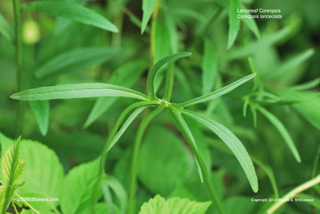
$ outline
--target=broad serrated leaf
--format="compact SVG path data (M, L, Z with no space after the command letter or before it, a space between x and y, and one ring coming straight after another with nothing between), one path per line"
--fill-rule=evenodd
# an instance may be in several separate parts
M178 53L167 56L163 58L156 63L154 64L149 73L148 78L148 84L149 96L152 96L150 97L155 98L156 94L155 81L158 70L165 64L178 59L189 56L192 54L188 52L180 52L182 53Z
M205 102L219 97L227 93L228 93L241 85L250 80L256 76L256 74L251 74L230 84L224 87L212 92L201 96L187 101L178 105L182 106L180 107L185 107L196 104Z
M243 145L237 137L228 129L219 123L215 121L200 114L191 111L185 110L183 110L182 113L187 115L205 126L213 132L226 144L236 157L238 160L245 173L254 192L258 192L258 181L254 166L248 153Z
M60 198L62 202L60 202L63 213L74 214L85 214L89 213L92 206L95 202L91 200L91 196L93 195L94 187L99 177L99 158L97 160L87 163L81 165L74 168L69 172L65 178L62 186L62 190ZM101 195L101 188L100 193Z
M63 168L59 161L57 156L54 151L50 149L46 146L41 143L34 141L27 140L23 140L21 146L21 154L22 158L26 161L26 165L25 170L21 177L21 181L25 181L25 185L19 190L19 194L23 197L53 198L59 198L60 193L63 180ZM50 210L58 205L60 201L45 201L41 203L35 202L30 201L29 203L35 208L40 211L44 213Z
M98 97L124 97L133 98L141 100L148 100L147 96L141 93L128 88L123 87L110 84L96 83L86 83L82 84L72 84L60 85L48 87L43 87L25 90L12 95L11 98L14 99L28 101L44 100L63 99L83 98Z
M149 21L154 10L157 0L142 0L142 5L143 15L141 27L141 33L143 33L144 32Z
M110 59L119 53L119 49L109 48L101 48L97 47L95 48L89 47L91 48L82 48L75 50L70 51L57 56L46 63L37 69L36 69L34 74L39 78L43 78L56 75L79 71L86 69L104 62Z
M9 24L6 20L2 15L0 12L0 33L7 39L11 41L15 40L14 39L14 35L13 30Z
M240 4L239 0L231 0L229 7L229 24L228 39L228 43L227 48L230 49L233 45L237 37L240 27L240 22L241 20L237 18L238 12L237 14L237 9L240 8Z
M273 125L278 131L285 141L289 148L291 152L297 161L298 163L299 161L300 164L301 160L299 153L294 144L290 135L285 127L277 117L273 115L273 114L262 107L258 106L255 106L255 108L259 110Z
M206 39L204 41L204 51L202 63L202 90L202 94L205 94L210 92L213 88L214 84L216 80L216 76L218 71L218 64L217 60L216 51L213 46L213 45L210 40Z
M143 204L139 213L140 214L205 214L211 203L212 202L197 202L191 201L188 199L181 199L176 197L172 198L170 198L167 200L158 195L154 197L154 198Z
M131 87L137 82L144 71L146 67L145 62L143 61L133 61L135 62L130 62L125 64L117 69L112 75L109 80L109 84L114 84L130 88ZM116 102L118 98L102 97L103 98L98 98L87 119L84 125L85 128L89 126L95 121L105 112Z
M99 28L113 32L118 32L118 28L114 25L104 17L89 9L81 5L74 2L66 1L32 1L34 2L27 3L22 5L21 9L25 11L34 11L48 14L69 19L85 24L92 25Z
M44 136L47 134L49 122L50 110L49 102L47 101L29 101L30 107L37 121L39 129L42 135Z

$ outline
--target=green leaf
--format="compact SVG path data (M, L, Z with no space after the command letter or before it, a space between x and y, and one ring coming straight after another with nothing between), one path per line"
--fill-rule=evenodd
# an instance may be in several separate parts
M216 51L213 46L213 45L210 40L206 39L204 41L204 51L202 65L202 72L203 70L202 77L202 83L203 87L202 90L202 94L210 93L209 92L213 90L214 83L215 83L218 70L218 64L217 60Z
M252 91L255 91L260 85L260 76L257 68L255 63L251 57L250 56L248 60L249 62L249 63L252 73L256 74L256 77L254 79L254 85Z
M293 69L311 57L315 53L314 49L309 49L305 51L292 57L279 66L278 66L273 70L267 73L266 74L268 78L276 78L280 76L281 75L285 74Z
M307 194L303 193L300 193L295 197L301 199L305 199L305 202L317 209L320 210L320 199L315 197L312 195Z
M166 195L170 193L175 186L182 183L188 179L192 173L192 169L194 166L192 156L183 144L180 139L171 132L159 125L153 125L147 132L142 144L139 155L138 164L138 177L142 184L148 188L151 192ZM158 136L160 137L153 137Z
M109 147L108 146L107 152L113 147L123 134L129 126L133 121L146 107L147 106L143 106L136 109L128 118L120 129L112 140Z
M49 102L47 101L29 101L30 107L37 121L41 134L44 136L47 134L49 122L50 110Z
M139 92L123 87L110 84L96 83L85 83L83 84L72 84L60 85L48 87L43 87L25 90L14 94L10 97L13 99L28 101L44 100L63 99L83 98L96 97L125 97L138 99L143 100L148 100L147 96Z
M291 137L290 136L284 125L282 124L280 120L271 113L265 109L259 106L255 106L256 108L257 109L269 120L278 131L285 141L289 148L291 152L295 158L300 164L301 160L299 153L294 144Z
M64 180L61 194L60 199L61 208L63 213L74 214L86 214L90 213L91 206L96 202L92 201L91 197L93 193L94 187L99 177L99 158L97 160L87 163L81 165L73 168L67 175ZM101 188L100 193L101 195Z
M11 41L15 40L14 39L14 35L13 31L11 27L4 17L3 17L1 13L0 14L0 33L6 38Z
M23 197L53 198L59 198L60 193L64 174L63 173L63 168L59 161L57 156L54 151L50 149L46 146L41 143L34 141L27 140L23 140L21 144L21 154L22 158L26 161L26 165L25 170L21 177L21 181L25 181L25 185L19 190L19 194ZM40 211L44 213L58 206L59 202L57 201L51 201L39 203L30 201L29 203L35 208Z
M228 39L228 43L227 48L230 49L234 43L237 37L239 29L240 29L240 19L237 18L238 12L237 14L237 9L241 7L239 0L231 0L229 8L229 28Z
M224 87L212 92L201 96L190 100L180 104L178 106L185 107L196 104L205 102L219 97L227 93L228 93L241 85L250 80L256 76L256 74L251 74L234 82Z
M137 82L144 71L146 67L146 65L144 61L134 61L125 64L121 66L113 73L108 82L111 84L114 84L130 88ZM87 119L84 125L85 129L89 126L95 121L105 112L116 102L118 98L102 97L98 98Z
M142 0L142 5L143 15L141 27L141 35L144 32L149 21L154 10L157 0Z
M69 19L85 24L92 25L99 28L109 31L114 32L118 32L118 28L105 18L99 14L93 11L74 2L66 1L35 1L21 5L21 9L24 11L34 11L48 14Z
M152 96L150 97L155 98L156 96L155 79L158 71L161 67L167 63L181 58L186 57L191 55L191 53L187 52L180 52L182 53L178 53L167 56L158 61L151 69L148 75L148 84L149 96Z
M14 193L17 187L15 183L23 173L26 163L26 162L21 160L20 149L19 151L20 142L21 138L18 138L16 142L7 150L1 159L1 170L3 178L3 182L5 182L1 185L0 194L0 205L1 213L5 213L11 202L14 195Z
M215 121L200 114L191 111L185 110L182 111L182 112L205 126L208 128L218 136L229 148L234 154L238 160L245 173L254 192L258 192L258 181L256 173L252 162L249 155L246 150L242 143L240 141L232 132L222 125Z
M250 19L244 18L246 19L242 19L247 26L256 37L258 39L260 39L260 34L259 29L255 21L255 19ZM242 3L241 5L241 9L246 9L244 5ZM249 11L248 13L244 13L244 14L248 15L252 15L251 14Z
M197 202L191 201L188 199L181 199L176 197L166 200L160 196L158 195L154 197L154 198L143 204L139 213L140 214L194 214L205 214L211 203L212 202Z
M75 50L70 51L57 56L46 63L34 71L37 78L44 78L50 76L59 74L63 74L72 72L79 71L86 69L104 62L110 59L114 56L119 53L119 49L107 48L89 48L82 48Z

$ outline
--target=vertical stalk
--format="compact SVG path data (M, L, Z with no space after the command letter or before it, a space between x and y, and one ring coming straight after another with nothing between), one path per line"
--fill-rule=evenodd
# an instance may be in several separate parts
M150 53L151 67L154 63L155 57L155 35L157 20L159 9L159 0L157 0L152 17L151 29L150 42L151 46L150 49Z
M155 117L163 111L165 107L166 106L163 102L159 107L148 115L142 122L139 127L134 145L133 153L131 163L130 184L129 190L128 209L128 214L135 214L136 197L137 181L137 168L138 156L142 139L146 129L149 124L154 117Z
M19 0L13 0L14 17L15 21L15 36L16 56L17 76L17 86L19 92L23 89L22 76L22 43L21 24L20 7ZM17 135L21 135L23 132L24 109L24 105L23 101L19 101L17 115Z

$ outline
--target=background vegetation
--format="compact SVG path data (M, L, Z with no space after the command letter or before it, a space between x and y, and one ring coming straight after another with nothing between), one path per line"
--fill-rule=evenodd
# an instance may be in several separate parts
M45 196L38 192L44 188L48 197L60 197L61 204L45 205L32 205L39 210L69 213L89 213L63 198L61 191L81 176L99 176L92 169L93 160L98 158L115 123L122 111L134 101L130 99L115 97L27 102L19 102L9 98L12 94L24 89L74 83L90 83L94 82L109 83L131 88L141 92L147 92L147 74L152 65L165 56L179 52L192 52L192 56L181 59L162 69L157 81L158 94L163 96L165 89L160 83L166 69L174 69L175 82L171 101L178 103L216 90L252 73L257 73L257 77L222 97L189 108L223 124L239 138L250 155L255 166L259 184L259 191L254 193L237 159L219 138L204 127L189 118L185 118L191 129L202 156L210 172L212 182L225 213L264 213L273 203L251 202L252 198L274 198L281 197L291 190L319 174L318 164L320 152L319 135L320 124L319 71L319 35L320 18L318 14L319 4L317 0L259 1L185 0L155 1L155 6L140 1L120 0L99 1L71 0L110 20L110 24L87 23L57 14L38 13L39 8L23 4L31 1L21 1L23 11L21 15L21 51L15 45L15 19L12 1L0 1L0 77L0 128L1 156L10 147L9 138L14 139L19 135L33 141L22 141L21 146L22 159L26 161L26 171L22 176L28 188L22 188L21 196ZM212 201L208 189L200 180L192 153L168 112L163 111L148 127L142 142L138 162L138 180L136 213L141 205L158 194L167 199L173 197L187 198L193 201ZM129 127L116 146L109 152L106 163L107 176L99 209L113 213L125 213L129 184L130 160L138 127L150 110L145 110ZM296 197L316 199L311 203L288 203L280 209L281 213L319 213L320 188L318 184ZM238 7L244 8L280 8L283 19L236 20L231 10ZM206 213L219 213L215 206L211 205ZM58 187L50 186L53 176ZM90 204L90 199L83 196L82 200ZM32 185L32 181L41 182L40 186ZM22 57L20 63L16 56L20 53ZM78 187L84 189L88 181ZM203 204L203 213L209 204ZM80 194L70 190L69 194ZM83 195L90 195L90 189ZM44 163L48 164L42 169Z

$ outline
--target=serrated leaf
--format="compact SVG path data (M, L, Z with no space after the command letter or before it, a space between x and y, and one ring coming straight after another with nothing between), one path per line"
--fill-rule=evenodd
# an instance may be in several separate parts
M83 84L72 84L60 85L48 87L43 87L25 90L14 94L10 97L13 99L28 101L42 100L65 99L81 98L100 97L125 97L138 99L143 100L148 100L147 96L139 92L123 87L110 84L96 83L85 83Z
M69 19L85 24L92 25L99 28L113 32L118 32L118 28L105 18L99 14L93 11L74 2L66 1L35 1L21 5L21 9L24 11L34 11L48 14Z
M50 149L46 146L41 143L34 141L27 140L23 140L21 146L21 154L22 158L26 161L26 165L25 170L21 177L21 181L25 181L25 185L19 190L19 194L23 197L53 198L59 198L60 193L64 174L63 173L63 168L59 161L57 156L54 151ZM29 203L35 208L40 211L44 213L51 209L60 203L57 201L51 201L39 203L30 201Z
M231 0L229 8L229 24L228 39L228 43L227 48L230 49L233 45L237 37L239 29L240 29L240 22L241 20L237 18L238 12L237 14L237 9L240 8L240 4L239 0Z
M30 107L37 121L38 126L41 133L44 137L47 133L49 124L50 108L49 103L48 101L31 101L30 103L29 101Z
M120 67L113 73L108 82L111 84L114 84L130 88L131 87L137 82L144 71L146 67L145 62L143 61L133 61L135 62L131 62L127 63ZM85 128L89 126L95 121L105 112L116 102L118 98L113 98L107 97L109 98L101 97L103 98L98 98L87 119L84 125L84 129Z
M218 70L218 64L217 59L216 52L210 40L206 39L204 41L204 51L202 65L202 83L203 87L202 90L202 94L204 94L208 93L213 89L214 83L215 83Z
M99 177L99 158L97 160L87 163L81 165L73 168L67 175L64 180L62 188L61 197L60 195L61 202L60 202L63 213L74 214L85 214L90 213L91 206L96 202L92 201L91 198L92 197L95 185ZM101 195L101 189L100 192Z
M14 39L14 35L13 30L6 20L2 15L0 12L0 33L6 38L10 41L13 41Z
M228 93L241 85L250 80L256 76L256 74L251 74L230 84L224 87L212 92L201 96L187 101L178 105L182 106L180 107L185 107L196 104L205 102L219 97L227 93Z
M188 199L181 199L176 197L166 200L160 196L158 195L154 197L154 198L143 204L139 213L140 214L194 214L205 214L211 203L212 202L197 202L191 201Z
M150 97L155 98L156 91L155 84L155 80L158 70L165 64L178 59L189 56L192 54L188 52L180 52L182 53L178 53L167 56L163 58L153 65L148 75L148 84L149 96L152 96Z
M258 192L258 181L254 166L248 153L243 145L240 141L232 132L222 125L215 121L200 114L191 111L185 110L183 110L182 113L187 115L202 124L208 128L213 132L226 144L236 157L238 160L245 173L254 192Z
M44 78L50 76L78 71L86 69L104 62L110 59L114 56L119 53L119 49L109 48L101 48L97 47L95 48L89 47L91 48L82 48L64 53L55 57L34 71L37 78Z
M299 153L294 144L290 135L285 127L277 117L273 115L273 114L262 107L258 106L255 106L256 108L257 109L269 120L278 131L285 141L289 148L291 152L297 161L298 163L299 161L300 164L301 160Z
M154 10L157 0L142 0L142 5L143 15L141 27L141 35L144 32L149 21Z

